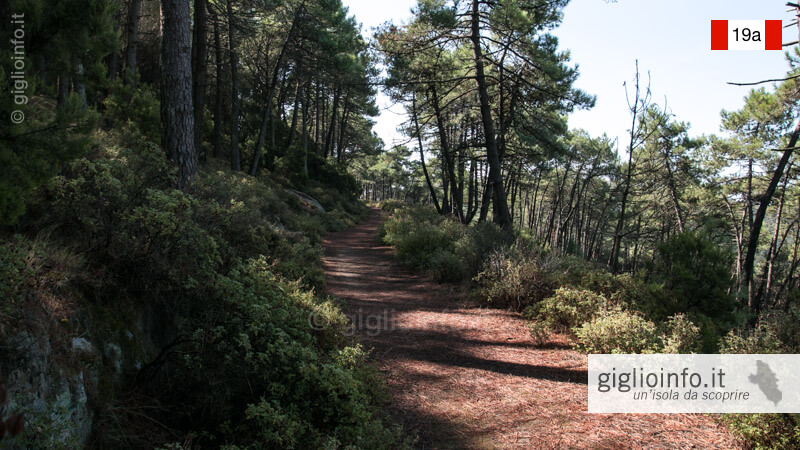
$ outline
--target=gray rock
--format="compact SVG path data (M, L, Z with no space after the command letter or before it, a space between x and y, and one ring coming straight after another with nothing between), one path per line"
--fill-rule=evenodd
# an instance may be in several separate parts
M122 350L120 346L114 343L107 343L104 347L104 355L108 361L112 364L114 371L118 374L122 372L123 358L123 354Z
M93 345L89 341L84 338L80 337L76 337L72 339L72 351L78 354L89 355L95 355L96 351Z

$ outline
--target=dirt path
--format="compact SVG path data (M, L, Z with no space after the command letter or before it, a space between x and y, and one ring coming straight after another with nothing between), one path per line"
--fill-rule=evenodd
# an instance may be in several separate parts
M671 448L729 448L737 446L731 436L707 415L602 415L586 413L587 357L574 351L563 341L536 348L532 343L523 320L516 315L505 311L478 308L468 305L458 288L435 283L426 278L401 269L392 261L392 249L377 242L376 228L382 218L376 209L368 221L348 230L326 235L324 262L329 293L347 299L347 312L367 346L374 347L372 355L387 379L392 396L391 413L409 432L419 434L418 448L633 448L648 447Z

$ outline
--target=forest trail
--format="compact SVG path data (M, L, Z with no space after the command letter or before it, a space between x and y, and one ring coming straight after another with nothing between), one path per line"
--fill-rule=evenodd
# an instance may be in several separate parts
M734 448L738 446L731 435L710 417L703 415L659 415L587 414L587 357L571 349L563 339L538 347L533 344L523 319L507 311L475 307L459 287L435 283L426 277L406 271L394 263L391 248L377 242L376 229L382 219L380 211L374 210L368 220L346 231L326 235L324 263L328 293L347 300L347 311L366 347L373 347L371 356L386 378L391 395L390 412L409 432L418 434L417 448L586 448Z

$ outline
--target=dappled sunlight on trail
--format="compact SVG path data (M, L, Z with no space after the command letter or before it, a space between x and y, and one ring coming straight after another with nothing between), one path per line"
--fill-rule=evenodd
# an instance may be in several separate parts
M679 415L587 414L587 357L570 349L564 336L553 336L548 344L536 347L530 338L524 320L508 311L478 308L470 304L463 289L456 286L436 283L423 276L406 271L393 263L391 248L378 243L376 229L382 217L376 209L369 220L349 230L327 235L324 241L328 293L347 300L346 311L366 346L373 348L372 357L385 376L392 396L390 412L411 433L418 434L418 448L561 448L565 447L618 448L733 448L737 442L709 416L683 414Z

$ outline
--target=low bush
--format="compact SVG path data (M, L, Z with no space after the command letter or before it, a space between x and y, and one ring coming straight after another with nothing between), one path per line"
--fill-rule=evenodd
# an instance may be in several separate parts
M602 311L591 320L573 329L578 341L577 348L588 353L653 353L659 350L660 345L657 329L654 323L645 319L640 313L628 311L621 308L613 308Z
M497 251L484 262L483 269L474 279L478 286L478 294L481 299L492 306L520 311L552 295L555 285L551 280L548 273L541 269L532 258L508 251Z
M719 416L719 420L728 426L730 430L742 440L746 448L759 449L774 449L787 450L800 448L800 414L725 414Z
M283 281L270 271L270 265L264 257L242 262L227 275L216 275L213 297L204 302L203 313L192 320L192 340L171 387L172 392L184 402L180 410L188 417L205 417L204 429L224 442L241 445L254 442L264 446L316 448L331 444L360 443L367 447L392 445L401 442L398 432L382 423L370 392L372 382L370 373L355 369L365 364L365 355L357 348L342 346L347 319L335 306L320 300L297 284ZM213 385L221 383L226 387L224 393L213 392ZM217 380L211 386L205 380Z
M432 253L427 259L423 265L436 281L447 282L455 282L463 280L466 278L464 265L462 260L455 254L443 248L439 248Z
M151 142L159 142L161 122L158 94L151 86L145 83L138 84L137 88L133 88L120 79L109 82L109 94L103 101L105 109L103 113L104 126L110 129L118 129L133 133L140 133Z
M496 253L509 249L510 245L513 243L511 235L493 223L485 221L471 225L473 226L464 227L464 231L461 236L455 244L455 251L464 264L467 276L473 277L479 273L484 267L488 259Z
M767 311L763 313L755 327L745 325L731 330L719 340L719 353L743 354L797 353L798 349L796 345L798 337L797 322L798 309L794 307L784 311ZM719 416L719 420L744 442L748 448L763 449L792 449L800 447L800 414L726 414Z
M623 274L614 275L605 270L599 269L585 271L575 284L581 288L599 293L605 296L610 300L628 305L634 309L641 311L655 320L664 320L672 314L666 314L673 309L664 307L672 301L666 294L662 285L645 281L639 275Z
M0 240L0 296L3 300L2 310L7 310L13 307L17 303L23 300L24 296L23 286L28 283L32 274L25 262L26 254L23 246L20 245L21 237L15 236L10 241Z
M393 200L383 201L382 208L392 212L391 216L378 227L378 238L383 242L394 246L398 261L410 267L421 269L440 281L468 281L479 272L491 254L511 244L510 236L492 223L482 222L469 227L452 218L440 215L432 208L425 206L408 206Z
M563 287L557 289L554 295L544 300L528 312L528 316L535 316L538 320L553 329L563 331L570 330L592 320L597 315L602 311L610 307L609 301L603 296L590 291Z
M733 296L728 292L731 284L730 268L732 264L732 257L727 247L718 244L702 234L691 232L684 232L676 235L658 246L655 263L652 272L655 279L663 285L670 302L664 304L661 313L667 316L682 312L702 314L713 319L729 321L735 308Z
M742 354L775 353L785 353L789 350L783 342L778 338L778 331L774 324L762 322L752 328L744 327L738 330L732 330L720 339L719 349L720 353Z
M696 325L684 314L677 314L667 319L661 338L661 352L666 353L681 354L694 353L700 350L701 344L701 335L700 328Z
M396 211L394 215L379 228L379 236L383 242L392 245L395 249L395 254L400 263L407 266L421 269L441 281L456 281L464 279L466 275L465 267L455 253L455 244L463 230L463 226L457 222L444 218L428 208L420 207L408 207Z
M380 204L380 209L389 213L393 213L397 210L407 206L407 204L399 200L393 199L383 200Z
M126 396L114 391L128 385L101 377L103 395L93 400L99 410L120 415L96 423L115 428L110 432L96 431L93 439L100 448L128 447L132 435L142 447L162 446L165 429L171 436L194 435L199 446L219 446L307 448L330 447L393 448L406 446L397 429L386 422L380 410L380 385L373 371L368 369L364 353L346 339L347 321L336 303L314 293L323 287L321 234L327 229L340 229L354 222L362 209L348 192L327 195L319 201L334 205L326 214L309 208L272 181L237 173L200 171L192 193L171 188L175 174L158 147L140 136L126 141L129 130L119 134L115 131L98 134L107 146L90 157L75 160L39 194L20 228L50 229L60 245L82 254L94 279L80 288L87 294L74 309L88 312L76 322L90 341L102 342L104 334L123 334L128 327L138 333L137 325L113 316L130 307L155 324L142 339L148 343L136 350L141 366L121 367L130 389L153 400L147 409L132 409L121 403ZM0 294L11 300L18 295L24 269L22 250L9 241L0 244ZM161 423L158 433L147 433L137 427L139 423ZM340 174L335 181L348 186L349 180ZM457 265L445 258L439 266ZM66 320L58 329L66 329L72 321Z
M533 320L528 323L528 327L530 335L534 345L538 345L537 346L545 344L548 340L550 335L550 327L543 323L539 321Z

